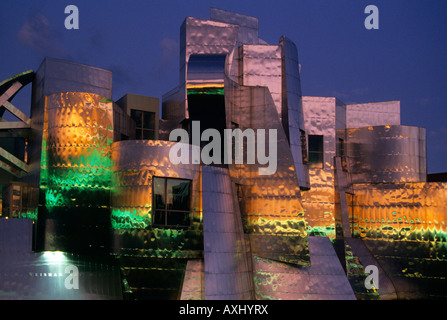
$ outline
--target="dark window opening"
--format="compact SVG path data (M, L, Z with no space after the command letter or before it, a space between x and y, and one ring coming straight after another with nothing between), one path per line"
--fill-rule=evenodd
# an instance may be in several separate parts
M174 178L154 177L153 180L153 213L152 222L154 226L169 227L188 227L191 223L190 215L191 209L191 180Z
M345 153L345 147L344 140L340 138L338 139L337 148L337 156L341 158L341 162L343 171L348 171L347 168L347 161Z
M344 140L340 138L338 139L337 150L337 156L340 157L344 157L345 154L344 149Z
M308 164L308 160L307 143L306 135L305 131L300 129L300 140L301 144L302 158L303 164Z
M224 137L224 129L226 129L225 104L225 97L221 94L197 94L189 93L187 99L188 99L189 121L200 121L200 135L207 129L215 129L219 132L221 137ZM221 143L221 164L224 163L224 143ZM209 143L209 141L201 141L201 147L203 147ZM190 131L190 143L192 143L192 135Z
M131 118L135 121L136 127L136 139L139 140L143 139L146 140L150 140L155 139L155 123L156 121L155 116L156 116L155 112L151 112L139 110L131 109Z
M324 159L323 140L323 135L308 135L308 162L309 168L323 168Z

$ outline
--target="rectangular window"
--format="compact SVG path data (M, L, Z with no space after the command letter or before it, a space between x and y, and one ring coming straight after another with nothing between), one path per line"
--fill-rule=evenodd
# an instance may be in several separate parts
M148 140L155 139L155 123L156 121L155 116L156 116L155 112L151 112L131 109L131 118L135 121L136 127L136 139L139 140L143 139Z
M347 161L345 153L344 140L340 138L338 140L337 149L337 153L336 151L337 156L341 158L342 167L343 171L347 171Z
M302 158L303 164L308 164L308 160L307 143L306 135L305 131L300 129L300 140L301 144Z
M337 153L336 151L337 157L344 157L345 154L344 149L344 140L340 138L338 140L337 149Z
M323 135L308 135L308 149L309 147L308 156L308 162L309 168L323 168L324 159L323 140Z
M153 215L152 222L154 226L169 227L188 227L191 223L190 215L191 199L191 180L174 178L154 177L153 180Z

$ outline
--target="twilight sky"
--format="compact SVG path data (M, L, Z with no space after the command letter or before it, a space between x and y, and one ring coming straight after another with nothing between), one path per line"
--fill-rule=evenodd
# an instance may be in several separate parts
M132 93L160 97L178 84L179 36L180 25L187 16L208 19L210 6L253 16L259 18L259 36L270 44L277 44L281 35L286 35L298 46L303 94L310 96L334 96L346 103L360 103L393 100L401 100L401 124L427 128L428 173L447 172L447 76L447 0L225 0L88 0L3 0L0 4L0 82L11 76L30 69L36 70L45 56L66 59L95 66L113 71L113 99L117 100L126 93ZM368 30L364 27L365 7L370 4L379 7L379 30ZM79 8L79 30L68 30L64 28L65 7L72 4ZM14 105L27 112L30 102L30 85L13 100Z

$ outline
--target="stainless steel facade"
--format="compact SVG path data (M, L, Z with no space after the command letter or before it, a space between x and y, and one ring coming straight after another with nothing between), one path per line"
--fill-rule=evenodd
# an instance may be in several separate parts
M284 262L307 265L309 260L304 216L300 200L300 187L298 183L294 162L289 146L272 98L267 88L242 86L233 83L226 86L226 107L231 110L231 121L239 124L239 128L266 129L275 129L277 133L277 154L281 156L276 172L271 175L262 176L258 174L259 164L229 165L231 175L235 182L241 185L243 199L240 204L245 230L250 236L253 253L265 258L277 259Z
M36 90L36 98L44 97L55 93L66 92L87 92L97 94L107 99L112 99L112 72L108 70L103 69L70 61L46 57L36 72L35 86Z
M290 144L295 163L297 177L301 187L309 188L309 180L302 152L303 148L301 139L289 139L289 135L299 134L299 130L304 130L303 114L302 110L298 55L296 47L287 37L281 37L279 45L270 45L258 37L258 20L255 18L223 10L211 8L210 21L187 17L181 27L180 62L180 75L179 86L164 95L162 101L162 117L165 121L166 130L180 127L179 123L189 118L187 98L187 88L193 86L223 85L225 76L239 85L252 86L266 86L273 98L276 110ZM221 55L226 56L223 76L211 80L207 77L190 79L189 59L192 55L196 57ZM226 107L227 119L231 111ZM231 128L231 123L227 122L227 128ZM202 68L206 68L205 63Z
M264 259L254 256L253 260L256 298L262 300L266 299L297 300L356 300L354 292L349 283L343 268L331 243L327 237L317 237L309 236L309 244L311 263L309 267L295 268L293 266L275 261Z
M426 152L426 133L425 128L414 127L398 125L388 125L384 126L372 126L346 130L346 155L349 160L349 169L352 183L360 183L369 182L373 183L384 182L425 182L427 175Z
M253 299L253 288L250 243L244 234L235 184L231 181L229 169L209 166L203 166L202 171L202 192L203 214L205 283L205 299L214 300L214 299L241 300Z
M295 44L285 36L281 36L280 41L282 64L282 90L281 88L282 95L281 99L282 101L281 120L288 139L294 160L297 172L298 182L301 188L307 189L310 187L308 167L304 160L307 153L307 146L304 142L306 138L301 87L300 73L300 67L298 55L298 51ZM300 139L295 138L300 136Z
M354 184L354 198L351 204L353 208L352 227L353 233L361 238L387 240L407 240L436 243L441 246L445 245L446 235L445 216L447 209L447 198L446 183L408 182L397 182L390 184ZM445 259L445 252L441 251L439 253L433 252L433 258L440 258Z
M40 177L40 192L38 222L40 232L45 234L39 246L41 250L50 250L73 251L104 246L107 238L110 215L111 163L110 153L113 140L113 102L97 94L77 92L53 93L45 97L45 112L42 137L42 155Z
M347 111L346 116L346 128L358 128L371 126L390 125L401 125L400 112L400 101L387 101L385 102L381 102L357 104L349 104L345 107Z
M155 140L129 140L116 142L112 146L112 158L113 164L111 208L111 218L113 243L111 249L111 254L117 257L122 273L122 278L127 287L125 294L137 299L201 299L203 295L202 283L203 269L204 245L202 215L202 184L199 164L186 164L172 165L169 159L169 151L175 142ZM189 216L191 220L190 226L185 228L161 227L154 225L154 217L156 210L154 206L154 177L165 177L186 179L191 181L191 210ZM191 153L196 147L189 145L184 145ZM184 291L181 283L185 283Z
M46 97L55 93L70 92L83 92L96 94L107 99L112 99L112 72L110 71L69 61L46 57L37 70L33 81L31 111L31 135L29 153L29 159L30 173L23 180L39 187L40 182L40 170L42 142L42 135L44 123L45 111L45 101Z
M424 128L400 125L400 103L395 101L352 105L346 105L335 98L315 97L303 97L306 128L308 135L323 135L323 162L320 168L309 167L311 190L303 194L303 204L310 234L332 236L335 245L341 241L347 268L346 274L358 299L400 299L443 298L447 295L441 288L445 283L446 256L445 251L445 219L447 210L445 206L445 183L426 183L426 134ZM365 269L370 264L379 269L380 287L373 291L364 291Z
M60 281L47 282L48 275L59 274L62 266L77 264L90 282L77 294L63 292L62 298L99 299L118 298L131 299L236 300L259 299L392 299L429 297L446 298L446 218L447 206L446 183L426 183L426 129L401 125L399 101L347 104L334 97L302 97L298 49L292 40L284 36L273 46L259 38L258 19L212 7L209 20L187 17L180 28L180 62L178 86L162 97L162 117L153 128L158 132L153 139L136 140L136 123L128 113L140 101L152 101L145 110L157 112L157 98L125 96L115 104L112 100L112 75L110 71L47 57L36 72L25 73L33 79L31 118L22 120L30 133L29 158L17 163L27 173L11 182L40 189L38 216L19 213L4 215L0 221L0 256L12 263L0 266L0 273L12 281L0 279L0 289L9 298L54 298L64 290ZM200 152L201 146L190 143L168 141L172 129L183 128L190 135L192 121L225 129L253 130L256 142L264 132L266 141L275 136L275 151L270 141L266 149L276 153L275 171L268 175L259 174L267 166L259 162L211 164L185 162L174 165L169 156L174 147L181 147L189 153ZM364 282L368 275L365 267L378 266L381 287L367 289ZM3 90L15 81L0 82L0 97L10 103ZM85 259L83 253L95 254L94 260ZM13 192L11 199L26 198ZM246 141L243 146L245 160L248 152ZM5 201L4 212L12 208Z
M309 167L310 186L310 190L302 193L302 200L309 234L314 235L321 235L335 238L336 232L336 223L340 221L339 214L336 210L336 198L335 185L336 181L334 156L336 156L337 140L337 128L339 123L343 123L343 118L337 117L340 113L338 110L343 108L336 98L316 97L303 97L303 104L305 127L308 135L319 135L323 136L323 154L322 162L320 167Z
M77 254L71 252L51 251L33 251L33 219L0 219L0 255L2 263L0 263L0 275L1 300L110 300L122 299L120 271L113 260L104 255L98 255L94 257ZM70 274L65 272L75 265L79 278L70 278ZM72 290L70 286L75 286Z
M172 165L169 159L169 151L174 142L155 140L130 140L117 142L112 145L112 158L113 164L111 210L112 210L111 221L114 232L114 240L113 249L116 254L129 254L155 258L203 258L202 211L200 168L199 164ZM152 216L154 212L152 207L153 187L153 176L188 179L192 181L192 189L191 226L186 229L168 229L152 227ZM186 145L192 151L194 146Z

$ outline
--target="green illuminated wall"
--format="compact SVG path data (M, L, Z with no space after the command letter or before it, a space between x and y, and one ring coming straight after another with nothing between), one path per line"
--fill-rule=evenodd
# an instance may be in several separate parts
M44 231L45 235L43 247L47 250L58 250L67 249L67 245L73 246L75 250L82 247L82 243L87 247L102 246L100 237L109 238L105 235L110 225L110 200L111 168L110 147L113 141L113 102L95 94L72 92L53 94L46 98L42 150L39 213L39 222Z
M170 162L169 155L170 148L175 144L174 142L157 140L128 140L115 142L112 146L112 156L113 166L111 204L111 223L113 230L114 245L113 249L115 253L128 256L155 258L169 258L182 259L201 258L203 254L203 242L202 219L200 173L200 166L196 164L182 164L174 165ZM180 228L157 227L152 224L152 214L153 180L154 176L186 179L191 180L191 226ZM192 152L193 145L184 145Z

